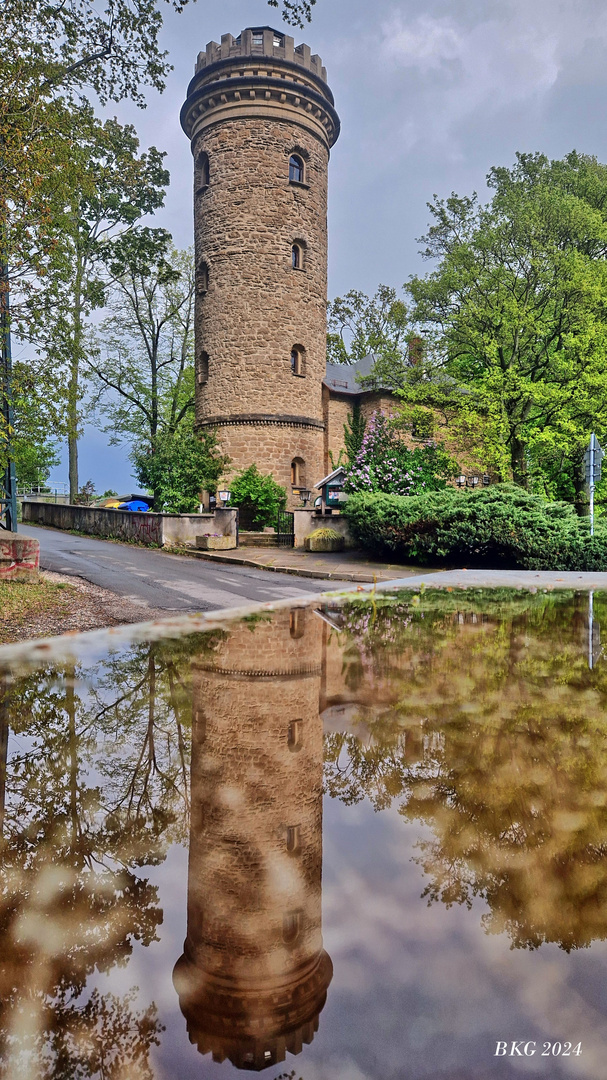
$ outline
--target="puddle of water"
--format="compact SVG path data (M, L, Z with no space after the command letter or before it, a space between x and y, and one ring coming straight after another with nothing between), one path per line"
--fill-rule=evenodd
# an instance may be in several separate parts
M607 664L602 657L600 624L607 626L607 595L576 594L429 590L419 595L360 597L280 609L183 637L122 633L80 638L0 669L0 795L2 876L0 882L0 1077L4 1080L224 1078L261 1071L271 1080L483 1080L487 1077L601 1078L607 1053Z

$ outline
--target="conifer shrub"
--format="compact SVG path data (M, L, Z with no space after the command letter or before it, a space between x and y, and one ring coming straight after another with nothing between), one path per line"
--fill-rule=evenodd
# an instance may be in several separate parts
M353 539L375 554L421 564L540 570L607 570L607 525L600 519L595 523L595 537L590 537L589 520L578 517L570 505L563 502L549 502L512 484L498 484L490 488L473 491L461 491L453 488L410 497L377 493L359 493L351 496L344 509Z

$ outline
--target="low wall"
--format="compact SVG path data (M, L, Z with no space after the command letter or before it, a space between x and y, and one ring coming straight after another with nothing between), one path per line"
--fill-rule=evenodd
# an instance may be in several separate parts
M332 528L344 537L346 549L354 549L356 546L351 537L346 518L340 515L319 515L315 511L302 508L294 510L295 548L303 548L305 537L316 528L327 527Z
M221 509L209 514L173 515L137 512L115 509L46 503L23 500L23 522L50 526L67 531L72 530L95 536L139 542L149 546L182 545L195 546L196 536L217 533L236 537L237 510Z

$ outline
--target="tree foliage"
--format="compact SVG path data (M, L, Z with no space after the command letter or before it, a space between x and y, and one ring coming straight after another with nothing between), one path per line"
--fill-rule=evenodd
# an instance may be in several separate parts
M375 412L370 419L361 438L360 447L353 461L348 465L345 486L346 492L383 492L406 496L411 496L427 491L444 489L447 479L457 474L457 465L441 447L433 444L417 446L413 450L407 447L395 426L380 412Z
M407 344L409 332L406 306L398 296L397 290L381 284L372 298L357 290L349 290L343 298L338 297L328 305L328 334L327 341L329 362L337 364L352 364L372 353L386 365L396 364L400 369L407 351Z
M588 598L563 591L534 595L497 589L448 592L443 589L399 599L379 596L371 602L346 601L337 617L341 631L338 650L347 662L351 702L359 702L359 716L350 714L348 730L325 736L325 783L328 794L351 804L367 798L378 811L395 804L404 820L428 827L432 835L420 837L415 860L426 877L422 897L434 904L475 906L485 933L507 933L513 947L533 949L551 941L567 952L607 938L607 810L597 797L607 765L607 751L602 704L607 688L605 665L589 670L587 660ZM605 601L595 596L595 619L606 621Z
M533 570L556 570L601 571L607 567L607 526L600 518L592 538L587 519L579 518L569 503L549 502L542 497L525 492L515 485L499 484L487 489L461 492L454 488L406 499L398 495L359 493L348 501L345 511L354 536L364 547L407 561L436 564L514 568Z
M436 261L436 268L423 278L413 277L408 287L415 304L410 317L427 344L425 379L431 396L431 369L441 368L465 392L457 402L465 423L483 433L485 459L505 477L511 471L516 482L526 487L532 474L543 478L549 493L553 493L557 469L567 458L571 482L591 429L607 435L607 369L604 363L607 338L607 167L588 156L571 153L563 161L550 161L542 154L519 154L513 168L493 168L487 177L492 199L482 206L476 196L439 199L429 206L434 220L424 240L426 257ZM578 474L577 489L584 484Z
M113 281L108 315L102 327L97 356L87 362L97 385L97 408L109 421L105 430L111 433L111 442L126 440L133 444L139 466L157 453L171 454L170 444L183 424L192 431L194 404L194 348L193 331L194 285L192 252L178 252L172 248L170 235L165 230L142 227L122 234L112 246L109 268ZM146 471L159 480L159 471L147 461ZM153 489L155 509L160 507L160 490Z
M199 508L201 490L215 491L229 458L220 453L215 432L205 431L198 434L193 430L192 420L188 417L174 432L164 431L157 436L154 452L150 446L142 448L135 445L131 453L135 475L140 484L154 492L154 504L157 509L172 513L193 513Z
M278 512L285 509L286 503L286 490L276 482L271 474L265 475L261 474L256 465L252 465L238 473L231 482L231 504L241 509L242 516L250 519L253 529L262 529L266 526L276 526Z

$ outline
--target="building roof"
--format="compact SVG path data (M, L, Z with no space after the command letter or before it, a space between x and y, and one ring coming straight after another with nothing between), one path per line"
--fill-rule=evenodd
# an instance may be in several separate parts
M343 465L338 467L326 477L315 485L315 488L319 489L332 482L346 475L346 470Z
M325 376L323 383L331 392L349 395L357 395L370 391L371 387L361 385L357 378L371 375L376 358L372 352L353 365L327 363ZM379 386L374 389L387 389Z

